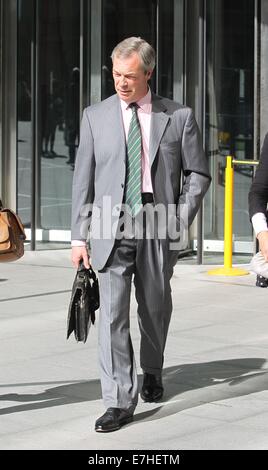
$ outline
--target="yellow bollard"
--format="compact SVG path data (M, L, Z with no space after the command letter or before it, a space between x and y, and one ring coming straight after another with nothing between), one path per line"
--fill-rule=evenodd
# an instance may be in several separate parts
M233 220L234 178L234 171L232 163L232 156L227 156L227 161L225 171L225 199L224 222L224 267L208 271L209 276L210 275L240 276L249 274L247 271L239 268L232 268L232 247L233 225Z

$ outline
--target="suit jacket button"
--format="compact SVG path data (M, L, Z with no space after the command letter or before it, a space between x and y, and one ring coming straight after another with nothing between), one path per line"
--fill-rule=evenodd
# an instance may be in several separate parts
M124 184L122 182L121 187L124 188Z

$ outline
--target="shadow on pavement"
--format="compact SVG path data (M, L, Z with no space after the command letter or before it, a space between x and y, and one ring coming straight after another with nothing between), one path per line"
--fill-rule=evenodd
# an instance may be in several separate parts
M145 420L159 419L181 411L199 406L203 404L247 395L267 390L268 386L268 370L262 368L267 360L263 358L240 358L238 359L223 360L201 363L183 364L179 366L166 368L163 372L163 380L165 391L163 399L155 409L135 414L135 422ZM19 402L20 404L0 409L0 415L2 415L31 410L35 410L74 403L78 403L101 399L101 389L99 380L92 380L83 382L74 382L50 388L41 393L33 394L24 394L12 393L0 395L0 400ZM17 386L38 385L47 385L47 383L17 384ZM143 376L139 376L140 383ZM9 386L16 387L16 383ZM154 404L145 404L146 407Z

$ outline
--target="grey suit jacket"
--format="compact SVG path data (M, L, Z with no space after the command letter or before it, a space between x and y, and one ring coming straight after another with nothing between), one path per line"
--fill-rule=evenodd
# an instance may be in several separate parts
M73 182L72 217L72 240L86 240L89 224L93 234L90 241L92 264L97 269L102 269L105 265L114 245L115 238L106 233L101 233L93 228L101 226L109 217L115 232L118 222L125 189L126 163L126 141L121 111L120 100L116 94L109 98L84 110L81 126L80 137L80 142L77 154ZM168 99L153 94L149 153L155 204L162 202L166 207L170 204L176 205L178 218L187 226L191 224L200 206L202 200L210 184L210 176L206 159L203 151L200 134L192 110ZM186 212L179 210L182 204L188 208ZM181 188L181 173L184 177ZM107 206L112 209L107 211Z

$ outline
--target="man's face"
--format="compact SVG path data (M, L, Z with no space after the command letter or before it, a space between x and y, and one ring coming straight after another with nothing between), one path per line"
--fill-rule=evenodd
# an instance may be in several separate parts
M127 103L137 102L147 94L148 90L148 81L152 75L152 71L145 72L142 66L141 61L139 56L135 51L130 57L126 58L121 58L115 57L113 63L113 74L115 89L120 99L121 99Z

